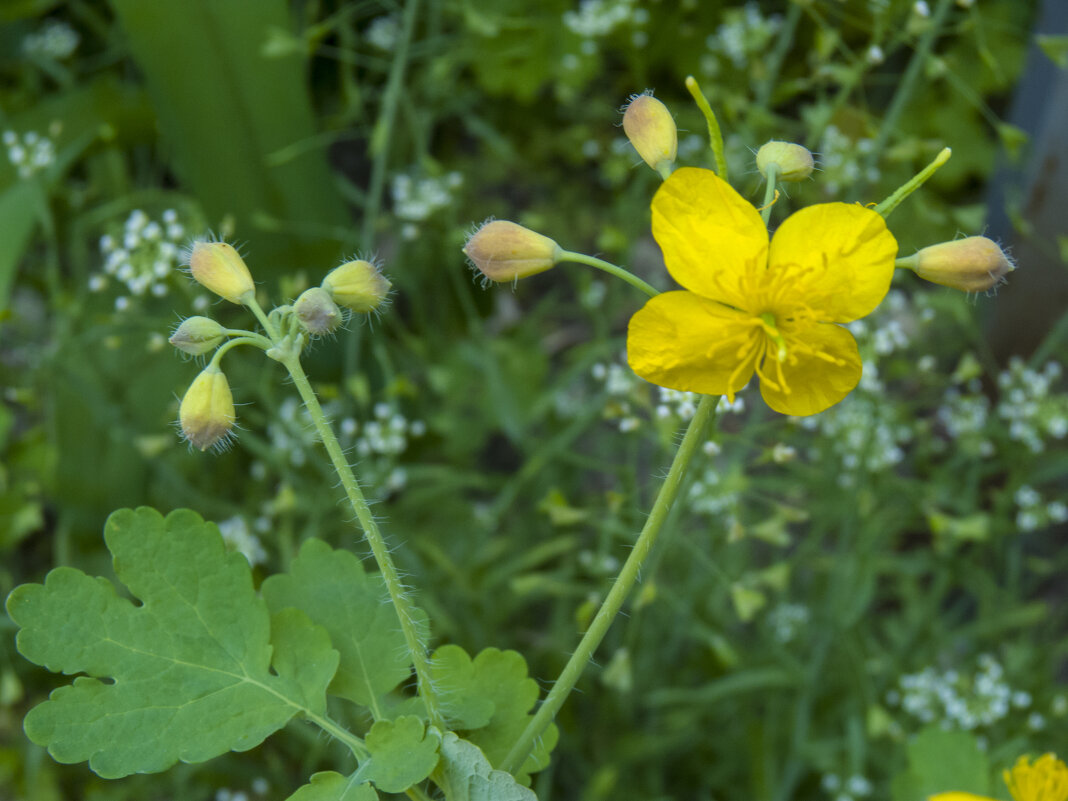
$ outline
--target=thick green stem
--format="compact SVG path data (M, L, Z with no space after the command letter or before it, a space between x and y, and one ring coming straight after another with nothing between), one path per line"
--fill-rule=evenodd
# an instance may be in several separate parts
M420 637L417 627L416 608L407 594L394 565L387 546L349 464L346 460L341 447L329 424L299 360L299 353L287 353L279 359L288 371L310 415L319 436L339 477L343 488L368 542L380 570L396 612L415 668L420 694L425 704L431 724L443 727L439 705L430 677L430 666L424 643Z
M598 258L575 252L563 251L558 256L557 262L564 261L585 264L599 269L623 280L640 290L650 297L654 297L660 293L649 284L623 268Z
M704 396L698 406L642 530L632 550L599 610L544 701L500 766L502 770L513 772L522 766L526 760L536 739L541 736L557 714L599 646L639 576L641 568L654 545L681 486L681 482L702 438L707 423L713 416L718 397Z

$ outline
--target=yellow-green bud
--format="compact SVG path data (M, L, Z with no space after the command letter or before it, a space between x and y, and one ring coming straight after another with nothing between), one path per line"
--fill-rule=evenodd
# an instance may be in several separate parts
M814 167L814 161L811 152L801 145L779 141L769 141L757 151L756 162L759 171L766 179L769 165L773 163L776 165L776 174L777 180L787 182L798 182L810 177Z
M374 264L365 260L354 260L341 265L330 272L323 281L321 286L335 303L348 308L357 313L368 313L379 307L387 298L391 285Z
M230 244L223 242L196 241L188 252L188 259L190 270L194 279L206 288L223 298L237 304L244 304L246 300L254 294L255 286L248 268L238 252Z
M236 419L232 395L227 379L220 369L213 364L209 364L197 377L186 392L180 404L179 419L182 433L186 440L201 451L224 442L231 430Z
M974 236L925 247L910 257L899 260L896 265L914 270L921 278L934 283L967 292L981 292L991 289L1003 280L1004 276L1015 269L1015 265L997 244L988 238L980 236Z
M225 338L225 329L215 320L201 316L193 316L183 321L175 330L169 340L170 344L181 351L196 356L205 354L215 349Z
M301 294L294 304L294 312L304 328L313 336L320 336L333 332L341 325L342 319L341 311L328 292L320 287L314 287Z
M623 118L623 126L625 134L643 160L652 168L662 173L671 169L677 154L677 127L669 111L665 105L650 94L643 94L633 97L625 110Z
M484 223L468 240L463 251L470 261L485 277L494 282L507 282L530 276L548 270L558 262L563 251L555 241L513 222L500 220Z

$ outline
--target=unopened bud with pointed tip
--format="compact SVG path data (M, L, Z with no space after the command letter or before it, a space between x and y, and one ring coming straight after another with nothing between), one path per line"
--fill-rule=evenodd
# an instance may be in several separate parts
M376 265L366 260L359 259L347 262L331 271L322 282L321 286L337 304L358 313L368 313L379 307L387 298L392 285L382 274Z
M182 434L190 444L202 451L225 442L236 420L232 394L226 377L215 364L209 364L197 377L186 392L180 404L179 418Z
M649 166L663 175L671 170L677 155L677 127L669 111L665 105L650 94L646 93L633 97L624 112L623 125L625 134L640 156Z
M303 327L313 336L321 336L333 332L341 325L342 319L341 311L328 292L319 286L307 290L299 296L293 306L294 312Z
M194 316L186 319L176 328L169 340L170 344L181 351L196 356L205 354L215 349L226 338L225 329L215 320L201 316Z
M240 255L234 247L226 242L196 241L189 250L187 254L189 268L194 279L203 286L226 300L238 304L244 304L255 292L255 286L248 268Z
M895 265L913 270L920 277L930 282L968 292L984 292L1002 282L1005 275L1015 270L1015 265L998 244L986 237L974 236L929 246L922 249L912 256L898 260Z
M775 175L778 181L791 182L799 182L809 177L814 169L814 160L810 151L801 145L779 141L769 141L757 151L756 162L759 171L766 179L769 166L774 163L776 167Z
M507 282L530 276L548 270L559 261L563 251L555 241L513 222L500 220L484 223L468 240L463 251L475 267L488 279L495 282Z

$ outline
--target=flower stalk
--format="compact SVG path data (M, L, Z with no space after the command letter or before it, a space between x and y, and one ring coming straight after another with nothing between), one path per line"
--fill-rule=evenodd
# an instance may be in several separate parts
M502 770L514 773L526 760L536 739L541 736L557 714L599 646L623 605L640 574L641 568L656 542L668 514L677 496L688 467L704 434L707 425L714 417L718 396L703 396L698 406L638 539L596 615L547 696L500 766Z

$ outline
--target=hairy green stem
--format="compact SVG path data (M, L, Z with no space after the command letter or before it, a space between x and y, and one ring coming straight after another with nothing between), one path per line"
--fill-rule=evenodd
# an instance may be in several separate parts
M430 678L430 665L425 646L417 629L415 612L416 608L406 593L383 537L340 445L329 424L299 360L299 352L293 351L284 355L279 359L288 371L310 415L320 439L324 446L339 477L343 488L368 542L381 573L399 620L415 669L420 695L424 701L431 724L443 727L438 700Z
M623 268L598 258L575 252L563 251L558 255L558 261L564 261L585 264L599 269L623 280L640 290L650 297L654 297L660 293L649 284Z
M593 620L547 696L500 766L502 770L514 772L524 764L536 739L541 736L557 714L599 646L639 576L641 568L654 545L681 486L681 482L702 438L707 423L713 418L718 396L703 396L672 463L667 477L662 485L645 524L620 572Z
M362 761L370 757L370 753L362 740L325 715L317 715L304 709L304 714L309 720L317 725L326 732L342 742L349 748L358 761Z

